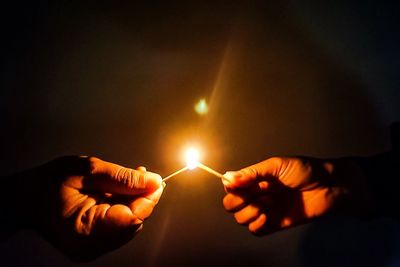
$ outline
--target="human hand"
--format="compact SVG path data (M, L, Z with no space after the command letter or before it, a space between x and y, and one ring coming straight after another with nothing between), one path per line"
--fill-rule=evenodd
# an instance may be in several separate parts
M56 247L75 260L89 260L118 247L129 241L136 233L142 229L144 220L150 216L163 191L162 179L158 174L147 172L143 166L135 170L127 168L92 157L67 156L57 159L29 172L28 176L17 179L19 190L24 193L18 207L21 211L19 219L24 220L40 232Z
M233 213L236 220L239 224L246 225L249 231L257 235L263 235L304 223L328 213L334 210L355 215L362 215L369 207L369 193L365 183L362 171L352 162L345 160L334 160L330 161L320 159L301 157L286 158L274 157L236 172L228 172L224 175L226 179L223 180L227 193L223 200L223 204L226 210Z

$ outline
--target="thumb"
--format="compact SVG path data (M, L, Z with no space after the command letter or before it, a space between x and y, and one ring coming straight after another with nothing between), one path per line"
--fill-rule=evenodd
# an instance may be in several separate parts
M225 179L222 181L227 188L232 189L239 188L248 187L266 178L275 177L279 178L279 175L282 169L283 163L283 158L274 157L250 166L237 171L232 172L230 171L224 174Z
M253 166L251 166L242 169L238 171L229 171L224 174L225 179L222 180L222 181L226 187L230 189L247 187L255 183L258 177L257 169L253 168Z
M91 169L91 174L83 179L83 188L107 193L123 195L137 195L152 192L156 190L161 186L162 180L161 176L155 173L144 171L144 169L136 170L105 161L95 158L90 158L92 168Z

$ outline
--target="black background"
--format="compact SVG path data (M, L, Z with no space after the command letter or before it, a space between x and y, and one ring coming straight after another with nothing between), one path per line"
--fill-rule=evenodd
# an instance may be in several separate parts
M400 118L398 9L394 1L348 1L328 3L324 1L277 1L273 2L221 1L144 2L122 1L15 1L1 4L1 121L2 175L40 164L57 156L69 154L91 155L132 167L143 165L164 176L182 167L181 150L188 144L196 143L203 148L203 162L221 172L240 168L274 155L307 155L321 157L336 157L352 155L369 155L387 150L390 146L388 125ZM385 219L363 222L350 218L331 218L261 238L254 237L234 222L232 216L224 212L221 203L224 192L220 181L198 170L171 179L153 216L146 222L144 231L126 246L86 265L101 266L313 266L388 266L399 260L399 229L396 223ZM31 231L23 231L1 246L1 265L69 266L74 264ZM203 117L194 113L193 106L203 96L210 103L210 113Z

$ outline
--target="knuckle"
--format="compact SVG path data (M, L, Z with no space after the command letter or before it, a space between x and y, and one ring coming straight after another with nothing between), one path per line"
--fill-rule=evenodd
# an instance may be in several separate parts
M149 180L148 173L145 173L137 171L131 169L132 174L134 174L130 176L135 178L134 179L132 182L133 183L133 187L138 189L142 189L146 188L147 181Z
M92 164L96 164L101 161L99 158L91 156L87 157L87 160Z
M294 158L292 159L291 159L290 163L294 168L301 169L306 169L308 164L306 160L298 158Z
M291 160L290 164L293 169L298 171L299 174L301 174L301 178L303 179L314 176L313 175L313 170L312 165L308 159L304 158L295 158Z
M269 159L268 158L269 163L274 169L273 175L277 177L279 177L284 176L290 164L291 165L294 159L295 160L297 159L295 158L291 158L277 157L273 157Z
M128 177L127 175L128 182L128 186L131 188L139 189L144 188L146 178L144 174L138 171L131 169L127 169Z
M281 157L272 157L268 159L265 161L269 164L271 164L275 166L280 166L284 163L285 159Z
M146 183L146 179L145 174L142 173L133 169L124 167L120 167L117 171L115 175L114 175L116 180L121 182L125 184L126 186L130 188L141 189L145 187Z

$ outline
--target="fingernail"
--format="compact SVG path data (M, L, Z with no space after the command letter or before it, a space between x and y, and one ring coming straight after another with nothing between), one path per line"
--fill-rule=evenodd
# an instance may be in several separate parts
M229 186L229 184L231 184L236 179L241 177L242 175L242 173L241 172L233 171L229 171L225 173L224 176L227 179L223 179L223 182L225 186Z

